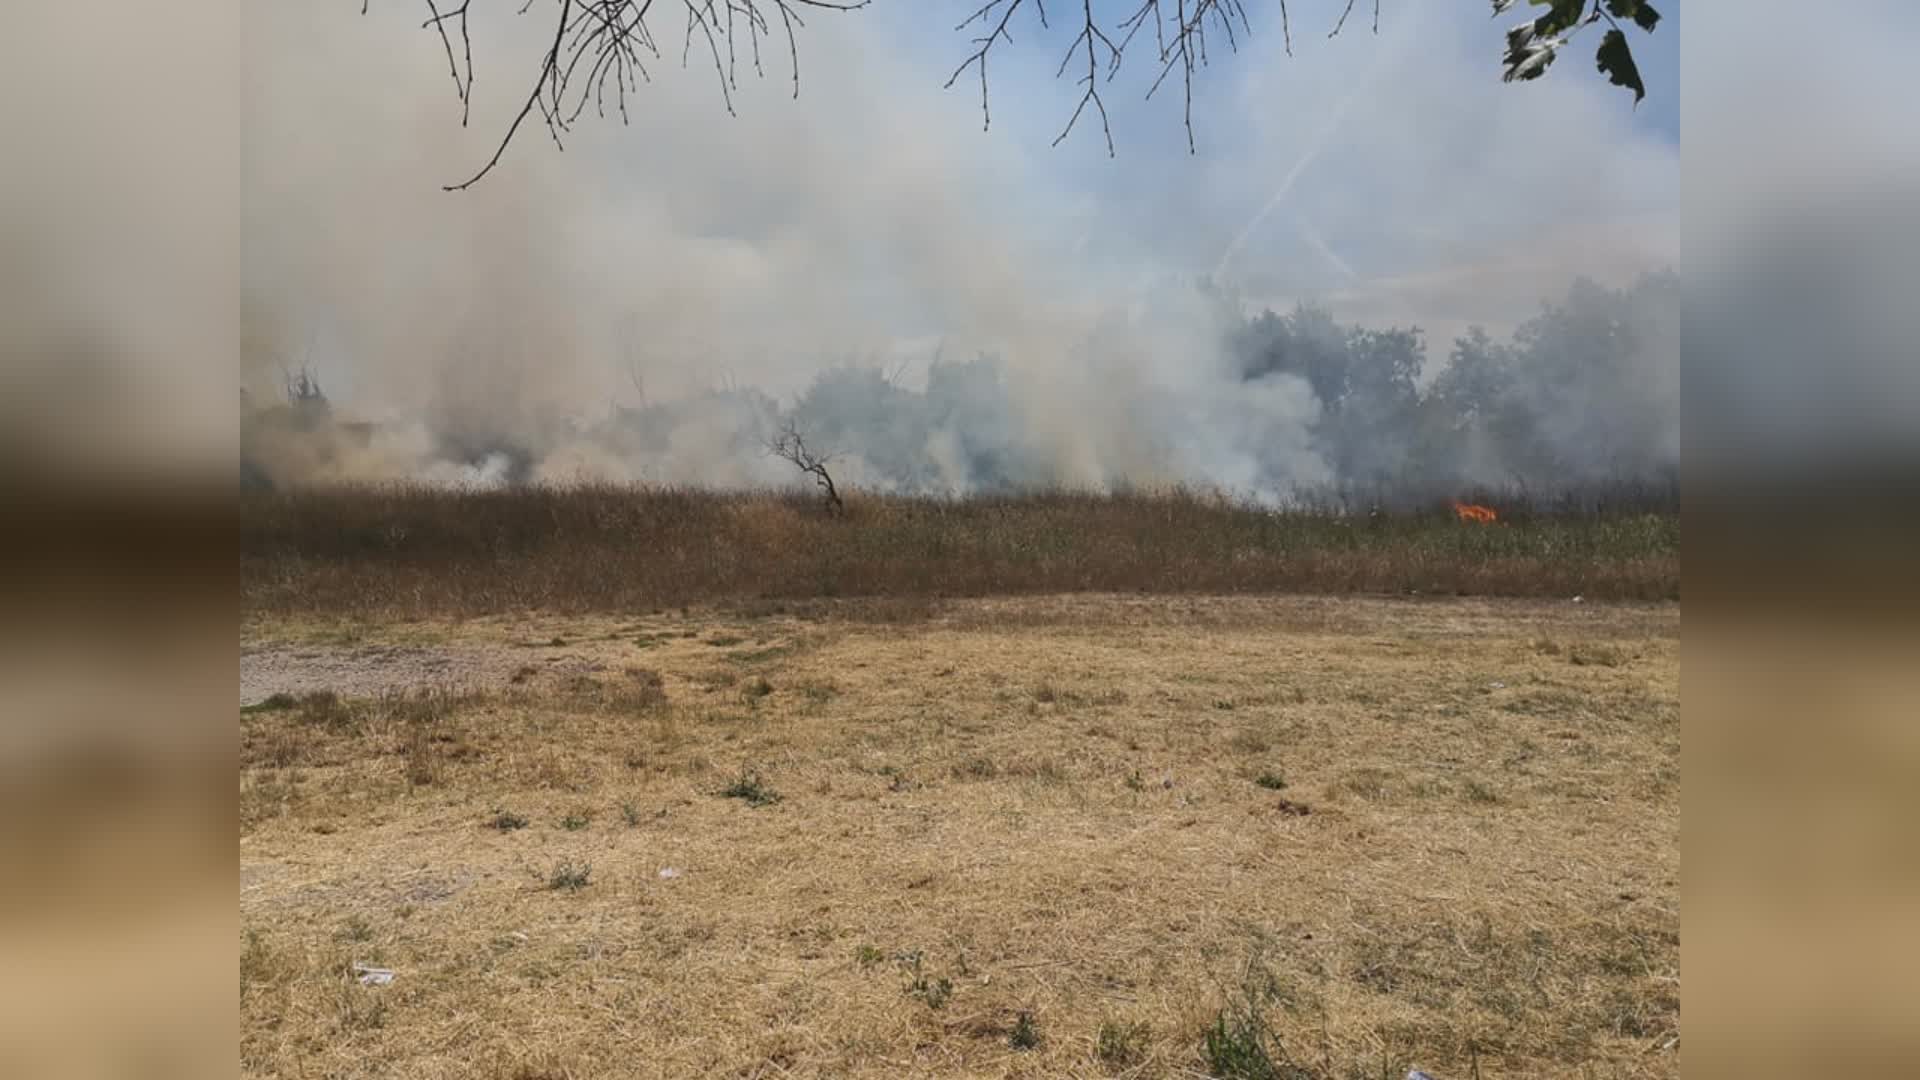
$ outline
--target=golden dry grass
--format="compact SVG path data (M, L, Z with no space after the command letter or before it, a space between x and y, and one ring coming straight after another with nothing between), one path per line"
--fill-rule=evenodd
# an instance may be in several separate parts
M1203 1075L1202 1034L1252 980L1260 1013L1300 1076L1472 1075L1678 1076L1679 608L1533 602L1092 597L949 601L906 621L868 621L824 611L485 620L392 627L394 638L499 653L500 679L479 693L400 692L243 713L241 770L242 1060L248 1075L518 1078L605 1076ZM243 636L322 654L382 640L383 627L253 620ZM363 988L349 974L355 961L394 969L392 986Z
M1680 521L1676 506L1627 502L1602 508L1502 506L1497 526L1461 522L1449 506L1344 515L1327 507L1278 512L1219 496L1178 490L1107 495L1053 492L943 499L850 493L845 513L831 514L811 495L582 485L478 491L367 487L252 495L240 501L240 586L243 609L285 617L352 615L380 620L490 615L510 611L617 613L690 605L848 597L973 597L1070 593L1475 595L1651 601L1680 599Z

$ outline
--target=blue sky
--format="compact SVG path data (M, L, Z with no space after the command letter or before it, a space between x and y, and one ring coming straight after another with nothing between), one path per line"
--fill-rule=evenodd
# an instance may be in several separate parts
M1061 147L1048 146L1072 111L1079 89L1054 73L1074 29L1055 4L1051 31L1022 12L1015 44L992 68L993 131L981 135L974 75L964 74L939 113L943 136L960 148L989 142L1019 159L1029 186L1017 203L1031 209L1054 199L1085 217L1085 248L1104 270L1134 266L1134 277L1185 276L1222 269L1257 298L1327 299L1362 314L1456 330L1473 321L1509 324L1580 272L1610 278L1671 261L1677 251L1680 107L1678 1L1669 0L1654 34L1632 34L1649 95L1640 105L1593 69L1600 28L1588 28L1542 81L1509 85L1499 82L1504 30L1525 15L1518 8L1495 20L1484 0L1414 4L1385 0L1379 37L1370 34L1364 1L1339 38L1326 38L1343 0L1293 0L1293 55L1283 52L1277 3L1248 3L1254 34L1235 54L1220 50L1195 85L1195 154L1188 155L1177 84L1143 102L1155 56L1140 48L1107 93L1118 157L1110 160L1098 127L1085 117ZM971 34L925 13L929 5L895 5L863 14L935 84L968 54ZM1394 300L1364 300L1365 286L1503 262L1510 267L1491 275L1502 295L1473 297L1469 288L1413 287ZM1283 185L1288 189L1249 230Z
M1649 88L1649 96L1635 111L1635 123L1649 131L1657 133L1678 145L1681 137L1681 90L1680 61L1682 16L1679 0L1669 0L1657 6L1664 18L1652 34L1635 34L1632 40L1636 61Z
M1009 55L995 58L993 85L1003 87L1001 124L1018 123L1026 112L1018 97L1070 102L1078 89L1055 82L1052 72L1069 38L1077 31L1077 11L1062 12L1056 2L1048 30L1023 11L1012 26L1019 31L1013 47L996 46ZM1679 0L1666 0L1658 6L1663 18L1653 33L1632 32L1631 44L1650 95L1632 112L1635 126L1679 142L1679 71L1681 14ZM978 4L964 4L885 4L858 15L881 23L942 78L968 54L979 24L956 31L957 18L929 16L928 9L941 8L941 16L963 16ZM1525 4L1495 18L1484 0L1427 0L1418 17L1445 22L1453 30L1480 37L1484 44L1484 68L1497 79L1504 30L1528 17ZM1170 107L1152 111L1151 123L1135 122L1144 83L1135 85L1152 64L1151 43L1141 40L1147 48L1129 48L1131 79L1119 81L1126 90L1115 97L1127 114L1121 122L1159 151L1183 146L1184 131L1159 122L1173 113ZM1345 0L1291 0L1296 52L1304 58L1325 47L1325 34ZM1240 43L1245 56L1272 59L1268 46L1280 43L1278 0L1247 0L1254 35ZM1592 68L1591 53L1597 41L1558 60L1553 78L1602 78ZM1212 87L1232 80L1243 59L1222 48L1212 69L1201 76ZM1408 0L1382 0L1382 33L1392 33L1395 21L1410 17ZM1363 0L1342 32L1345 37L1364 41L1372 37ZM1131 12L1136 3L1107 1L1094 6L1107 26ZM954 89L976 94L977 82L970 70ZM1057 131L1067 113L1049 119ZM1597 38L1599 28L1582 31L1582 36ZM1068 72L1066 80L1077 78L1077 70Z

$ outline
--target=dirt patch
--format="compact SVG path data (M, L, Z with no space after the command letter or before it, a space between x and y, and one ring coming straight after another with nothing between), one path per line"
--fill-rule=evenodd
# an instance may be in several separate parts
M429 646L395 645L363 645L348 647L304 644L300 645L264 645L242 650L239 669L239 702L244 705L256 703L275 693L299 694L328 689L345 698L373 697L387 691L437 686L461 689L494 689L527 683L531 677L585 674L604 670L607 661L564 648L532 649L476 644Z

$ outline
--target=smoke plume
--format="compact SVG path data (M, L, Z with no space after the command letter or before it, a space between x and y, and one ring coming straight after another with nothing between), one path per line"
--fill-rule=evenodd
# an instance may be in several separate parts
M463 129L439 44L408 5L258 5L249 32L244 160L243 473L272 486L397 479L478 485L582 479L732 486L798 484L794 470L761 452L767 434L790 419L855 488L952 494L1046 486L1204 485L1264 498L1344 486L1435 492L1465 484L1555 486L1669 470L1678 457L1678 318L1667 268L1676 256L1677 148L1633 126L1617 100L1577 74L1516 89L1487 74L1498 36L1478 21L1407 10L1378 39L1352 34L1285 57L1275 31L1196 84L1199 156L1186 155L1177 107L1162 97L1115 113L1116 162L1093 136L1047 147L1074 95L1050 77L1051 38L995 76L993 129L981 134L978 96L939 89L964 39L917 11L814 18L800 40L801 96L791 101L778 64L734 93L738 117L724 111L711 71L666 60L630 101L630 119L583 122L558 152L537 126L471 191L442 193L488 157L538 61L540 21L502 11L473 22L477 74L471 124Z

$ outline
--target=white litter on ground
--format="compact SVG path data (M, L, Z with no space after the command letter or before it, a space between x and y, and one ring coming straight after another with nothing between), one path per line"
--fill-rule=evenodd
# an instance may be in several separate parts
M353 968L360 984L370 986L383 986L388 985L393 981L395 974L392 970L372 967L356 963Z

